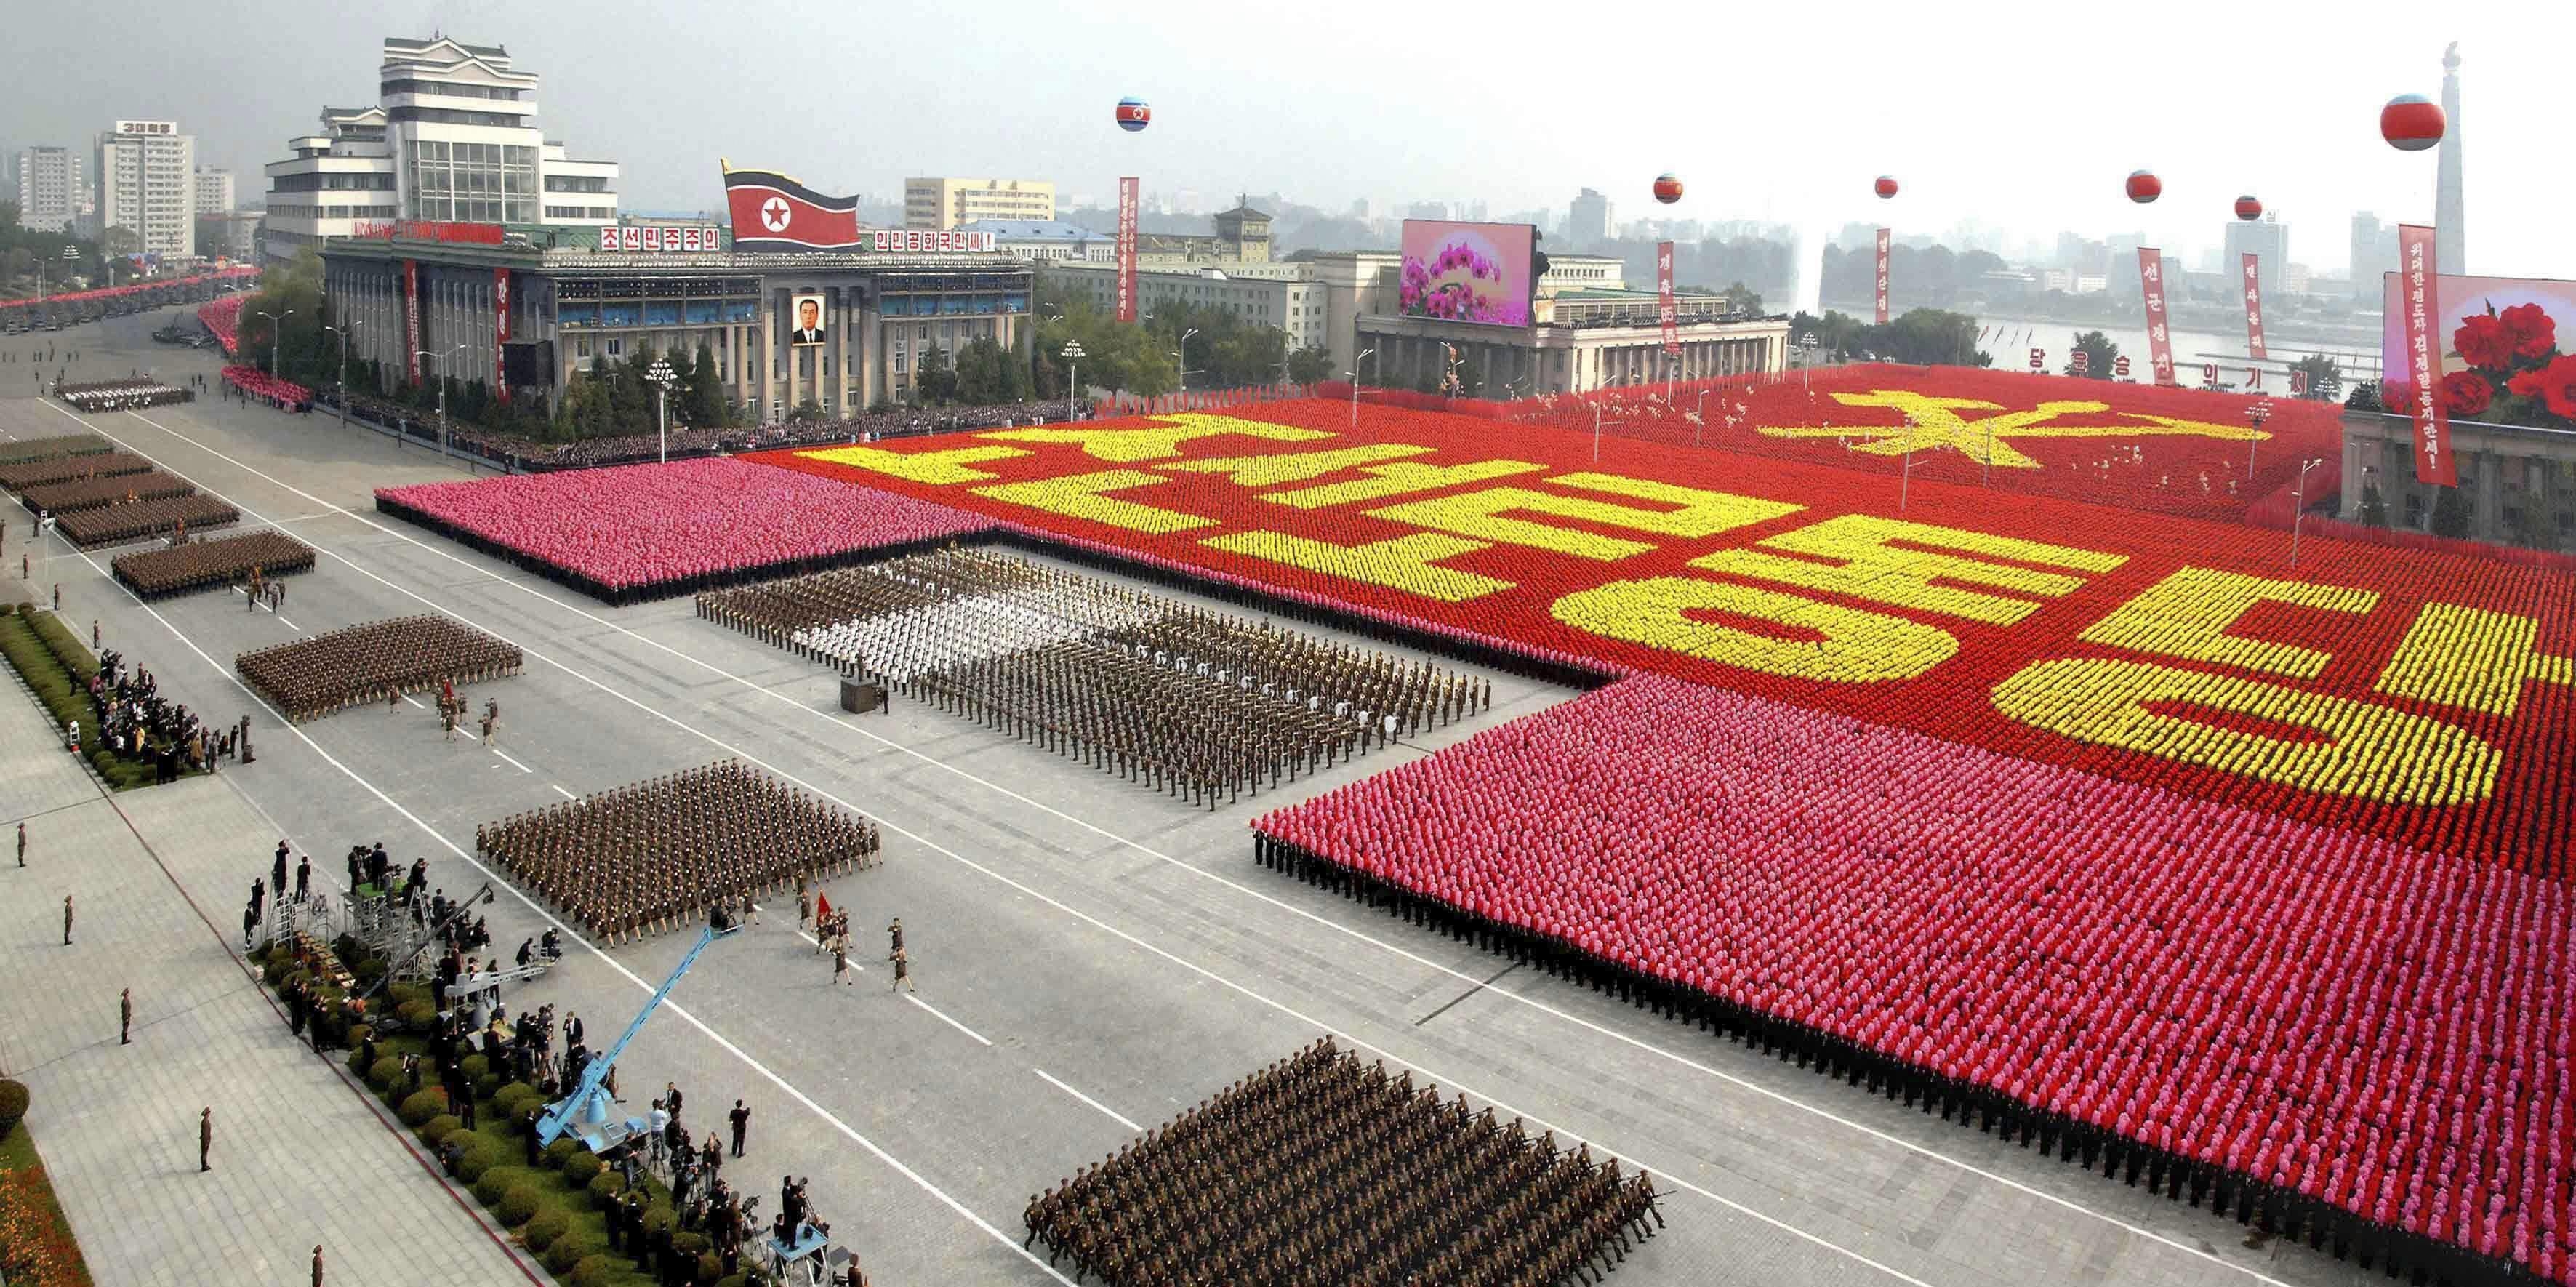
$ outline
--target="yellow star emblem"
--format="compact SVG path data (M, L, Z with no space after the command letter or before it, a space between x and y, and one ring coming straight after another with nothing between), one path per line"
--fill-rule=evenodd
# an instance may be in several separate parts
M1851 407L1896 409L1906 417L1905 424L1798 427L1758 426L1758 432L1769 437L1868 439L1854 444L1854 450L1891 456L1949 448L1977 462L2013 468L2042 468L2040 463L2011 446L2012 438L2117 438L2147 436L2197 436L2231 441L2268 440L2269 432L2247 427L2143 413L2120 413L2126 424L2048 424L2060 416L2109 412L2107 403L2085 400L2051 400L2025 411L2007 411L1999 404L1973 399L1934 396L1899 390L1873 390L1866 393L1835 393L1835 400ZM1975 419L1962 417L1961 412L2001 412Z

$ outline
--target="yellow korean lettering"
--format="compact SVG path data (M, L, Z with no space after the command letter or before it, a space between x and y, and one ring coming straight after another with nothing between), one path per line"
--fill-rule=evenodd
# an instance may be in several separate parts
M1179 457L1181 444L1205 438L1234 435L1289 442L1334 438L1334 433L1211 414L1185 413L1162 417L1147 428L1022 428L979 433L979 439L1077 446L1094 458L1118 464Z
M1388 587L1443 602L1462 602L1513 587L1513 582L1435 565L1438 560L1489 548L1486 543L1431 533L1418 533L1352 547L1270 531L1253 531L1208 538L1200 542L1208 547L1373 585Z
M972 447L923 452L898 452L856 445L795 453L800 457L862 469L922 484L941 485L990 480L997 475L969 467L974 463L1027 456L1032 453L1012 447Z
M1364 467L1360 472L1374 476L1369 479L1263 494L1260 499L1305 510L1446 488L1505 477L1544 471L1546 465L1512 460L1489 460L1454 466L1403 463Z
M1385 442L1327 451L1244 456L1182 461L1157 466L1164 471L1222 474L1241 487L1260 487L1305 480L1374 463L1431 453L1433 448Z
M2537 648L2538 622L2533 618L2438 603L2425 606L2376 683L2378 692L2511 718L2527 684L2538 681L2576 688L2576 657L2541 653Z
M1565 485L1584 486L1680 504L1681 510L1658 511L1512 487L1492 488L1367 511L1372 517L1502 543L1518 544L1601 561L1614 561L1652 550L1653 545L1503 515L1511 511L1531 512L1671 536L1699 537L1797 512L1801 506L1606 475L1576 474L1551 480Z
M1106 493L1166 484L1169 478L1134 470L1111 470L1044 480L996 485L973 489L978 496L1149 534L1166 534L1218 525L1215 520L1120 499Z
M1964 583L2046 598L2063 597L2081 586L2085 578L1956 555L1899 547L1891 543L1956 550L2024 563L2105 573L2124 564L2124 556L1943 527L1854 514L1836 517L1760 541L1760 549L1724 550L1693 560L1692 566L2000 625L2017 622L2043 606L2036 602L1934 582ZM1830 563L1782 557L1767 550L1834 560Z
M1999 684L1990 695L1995 708L2015 720L2090 744L2114 747L2307 790L2398 804L2445 806L2485 800L2493 791L2502 756L2484 740L2452 725L2367 702L2308 692L2260 680L2132 661L2070 657L2035 663ZM2277 733L2189 718L2182 708L2194 708L2279 726Z
M1675 576L1621 582L1564 595L1550 609L1557 620L1590 633L1763 673L1835 683L1872 683L1909 679L1921 675L1956 653L1959 642L1945 630L1911 620L1744 585ZM1694 618L1691 613L1716 613L1787 628L1779 633L1761 633Z
M2230 628L2261 602L2278 602L2322 611L2367 614L2378 602L2378 593L2359 589L2253 576L2188 566L2167 577L2085 630L2081 639L2113 647L2306 679L2317 679L2331 658L2329 652L2228 634Z

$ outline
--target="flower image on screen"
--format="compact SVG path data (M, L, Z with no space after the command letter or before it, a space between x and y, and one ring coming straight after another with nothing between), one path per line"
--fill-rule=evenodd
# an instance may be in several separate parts
M1400 313L1443 320L1518 327L1531 325L1532 282L1530 277L1533 237L1530 225L1406 220L1403 227Z
M2576 337L2576 282L2440 275L2439 276L2433 332L2442 355L2438 395L2448 416L2499 423L2566 429L2576 428L2576 357L2558 331L2565 324ZM2406 377L2404 319L2398 274L2387 276L2383 366L2391 374L2381 390L2381 404L2394 413L2411 413L2418 394Z

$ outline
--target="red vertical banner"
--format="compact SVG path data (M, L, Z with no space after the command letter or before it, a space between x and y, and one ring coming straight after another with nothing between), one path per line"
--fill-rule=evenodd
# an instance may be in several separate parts
M2249 339L2249 355L2257 361L2268 360L2262 324L2257 253L2245 252L2242 256L2241 284Z
M492 386L497 399L505 405L509 400L509 389L504 358L504 346L510 342L511 333L510 270L506 267L495 267L494 272L495 339L493 351L494 362Z
M1116 268L1115 321L1133 324L1137 319L1137 273L1139 205L1139 178L1132 176L1119 179L1118 218L1116 241Z
M2438 267L2433 226L2399 225L2403 318L2408 380L2411 390L2416 475L2418 482L2443 486L2457 486L2457 470L2451 447L2447 415L2441 401L2440 350L2433 333L2433 317L2438 311Z
M417 386L421 379L419 356L421 349L421 325L417 261L407 259L402 262L406 344L406 369L409 383Z
M1889 293L1889 265L1891 249L1891 229L1882 227L1875 231L1875 289L1876 323L1883 325L1890 321Z
M1674 242L1664 241L1657 244L1657 273L1658 311L1663 350L1668 354L1678 354L1680 350L1676 294L1674 283Z
M2153 247L2140 247L2138 253L2149 344L2153 384L2170 387L2176 383L2166 308L2160 251Z

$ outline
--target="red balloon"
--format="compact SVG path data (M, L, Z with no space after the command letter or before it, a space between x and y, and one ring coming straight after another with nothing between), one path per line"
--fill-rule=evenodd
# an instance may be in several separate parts
M2420 95L2407 94L2395 97L2384 106L2380 116L2380 127L2383 137L2391 146L2404 151L2419 151L2433 147L2443 139L2447 126L2445 113L2439 105Z
M1666 204L1677 202L1683 194L1684 188L1682 183L1675 174L1668 172L1658 176L1653 185L1653 195L1657 201Z
M1875 180L1874 189L1876 195L1882 199L1892 198L1898 193L1899 187L1897 180L1891 176L1881 175Z
M2259 218L2263 208L2260 201L2254 195L2242 195L2236 199L2234 207L2235 213L2240 220L2251 221Z
M2150 171L2141 169L2130 174L2126 181L2126 193L2132 201L2143 204L2153 202L2161 195L2162 187L2160 179Z

